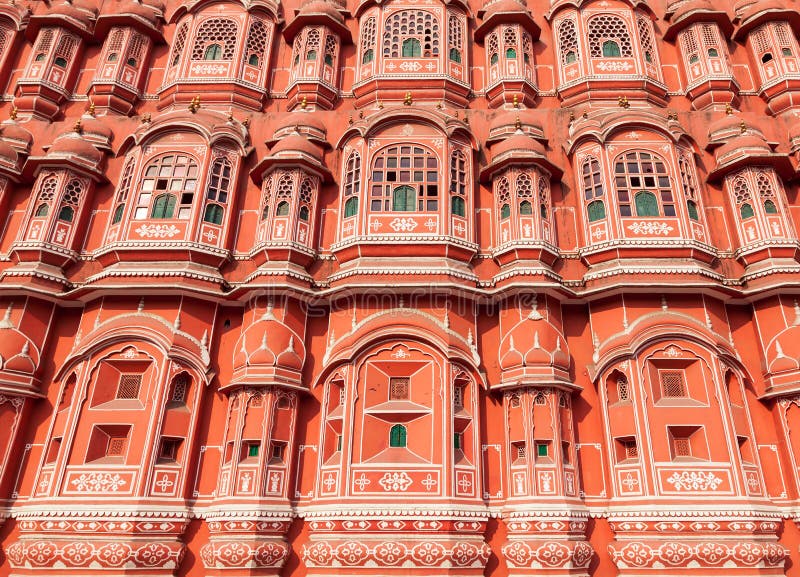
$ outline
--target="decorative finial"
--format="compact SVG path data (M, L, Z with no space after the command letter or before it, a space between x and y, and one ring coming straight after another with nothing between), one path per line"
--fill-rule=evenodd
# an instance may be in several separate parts
M181 327L181 323L180 312L178 312L174 321L173 326L175 331L179 331Z
M359 110L359 119L363 119L364 118L364 114L363 110Z
M89 106L87 110L88 114L93 117L95 116L95 111L96 107L94 102L91 100L89 100Z
M73 127L73 131L78 134L81 134L83 129L82 125L80 120L78 120L74 123Z
M675 121L679 120L678 119L678 115L676 111L672 110L668 111L668 117L667 115L668 120Z
M188 108L190 112L194 114L195 113L199 110L200 106L200 97L201 96L198 95L194 96Z
M538 312L538 297L535 293L532 297L532 308L528 316L528 319L533 320L542 320L543 316Z
M740 131L742 134L746 133L747 129L747 126L744 120L742 120L740 124Z
M521 108L520 107L518 96L519 95L515 94L513 96L513 103L512 101L513 108L517 109Z
M301 101L300 106L300 107L302 110L306 110L307 106L307 97L305 96L304 95Z
M517 131L521 131L522 129L522 125L521 120L519 116L517 116L515 120L515 130Z
M627 96L623 95L618 97L618 103L619 107L626 109L630 107L630 103L628 101Z
M575 115L573 110L570 110L569 113L569 123L570 123L574 122L575 118Z
M137 310L138 313L142 313L144 309L145 303L144 297L142 297L139 302Z
M14 328L13 324L11 320L12 308L13 305L10 303L7 308L5 314L3 318L0 322L0 328L7 329Z
M250 120L249 118L245 118L241 123L242 125L245 129L249 128L250 124Z
M661 297L661 305L662 311L666 312L668 310L668 306L667 302L666 297L667 296L663 295Z
M412 95L410 91L409 91L405 93L403 104L406 106L409 106L413 104L413 100Z
M151 114L149 113L145 114L141 117L141 123L144 124L149 124L151 121Z
M267 302L266 308L264 313L262 316L262 320L276 320L276 318L273 311L274 307L274 302L272 298L269 298Z
M727 103L725 109L725 114L729 116L733 114L734 110L730 103Z
M383 103L380 101L378 101L377 106L379 110L382 110L384 107Z
M348 124L352 125L354 122L353 116L351 114L348 119Z
M796 326L796 325L800 325L800 307L798 304L798 302L796 298L793 302L795 317L793 324Z
M9 117L12 120L16 120L18 115L18 107L14 106L11 111Z

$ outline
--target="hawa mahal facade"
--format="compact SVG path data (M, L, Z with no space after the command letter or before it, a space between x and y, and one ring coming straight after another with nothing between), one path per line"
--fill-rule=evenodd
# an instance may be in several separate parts
M232 576L742 577L800 575L800 15L794 0L493 0L38 0L0 1L0 403L0 576Z

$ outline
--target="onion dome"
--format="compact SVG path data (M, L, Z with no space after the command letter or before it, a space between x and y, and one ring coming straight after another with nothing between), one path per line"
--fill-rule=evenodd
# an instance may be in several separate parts
M667 6L666 18L670 24L664 34L664 40L673 40L679 31L697 22L716 22L725 37L729 37L733 29L729 15L720 5L712 0L680 0L676 2L672 2Z
M301 386L300 378L306 355L304 344L300 336L273 315L272 305L268 305L267 309L261 317L244 330L236 344L236 350L233 357L234 373L232 385L260 385L283 384L295 387Z
M502 339L498 355L503 385L523 385L539 383L569 383L570 356L566 341L558 329L535 310L524 319L515 325Z
M311 0L307 2L297 11L296 16L286 27L284 31L284 36L286 40L291 42L297 34L304 26L313 25L323 25L328 27L342 38L342 41L348 43L351 41L351 35L349 30L346 25L344 16L335 2L324 0Z
M320 114L311 114L307 112L298 111L285 115L280 123L275 130L271 139L267 141L267 145L271 147L284 138L296 132L309 140L326 148L331 147L327 141L327 130L323 118Z
M475 32L476 41L482 42L484 37L494 28L500 24L517 23L523 26L532 36L534 40L538 39L540 32L539 26L535 23L531 14L527 8L523 0L494 0L485 4L478 12L478 16L482 19L482 23L478 27Z
M57 26L66 28L80 35L85 39L89 39L93 34L94 25L97 18L97 10L92 0L54 0L46 12L31 16L25 35L32 41L40 29L45 26Z
M99 37L105 36L111 27L117 25L130 25L156 39L163 38L158 28L164 19L165 6L163 0L123 0L114 4L106 4L105 11L98 17L95 34Z
M482 178L489 179L495 173L510 165L519 164L537 165L548 171L550 175L559 178L563 171L548 159L544 145L520 130L512 136L491 147L491 161L483 170L481 174Z
M739 41L754 28L767 21L787 21L797 34L800 29L800 9L795 0L738 0L734 4L734 9L738 26L733 39Z
M11 306L9 306L4 317L0 322L0 360L3 370L31 375L36 371L39 361L38 351L32 341L16 328L11 321Z
M520 131L540 141L546 141L542 128L536 121L536 115L531 109L513 109L513 110L501 112L492 119L489 126L489 134L486 143L490 146L503 139Z

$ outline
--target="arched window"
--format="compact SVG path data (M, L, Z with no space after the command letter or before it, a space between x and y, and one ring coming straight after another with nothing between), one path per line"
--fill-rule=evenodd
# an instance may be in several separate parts
M176 197L171 194L163 194L156 196L155 200L154 200L150 217L154 219L170 219L174 217L174 212L176 201Z
M602 48L602 55L605 57L620 57L620 50L619 46L614 40L608 40L603 43Z
M693 164L688 154L682 152L678 158L679 175L685 200L686 198L687 213L690 219L695 221L699 221L699 208L696 200L698 188L696 182Z
M106 60L109 62L114 62L118 60L118 53L122 50L124 38L124 31L120 28L116 28L110 36L107 47L107 55Z
M145 38L140 34L136 33L132 33L128 46L126 57L126 64L133 67L136 67L141 57L145 47Z
M410 38L403 41L402 48L402 57L421 57L421 44L419 40L415 38Z
M261 61L266 50L269 40L269 31L267 27L260 19L251 16L251 22L249 28L244 54L249 65L257 67Z
M651 30L652 24L647 18L640 14L636 19L640 42L645 62L649 64L657 64L657 57L656 46L654 42Z
M415 211L417 202L415 189L408 185L405 185L394 188L392 200L392 211Z
M218 44L212 44L206 47L203 58L205 60L217 60L221 59L222 55L222 47Z
M331 35L326 36L325 48L324 63L328 66L333 66L337 49L337 42L335 37Z
M180 60L184 49L189 27L188 23L183 23L175 36L175 40L173 47L172 56L170 60L171 66L176 66Z
M528 216L533 214L532 205L531 201L526 200L522 200L524 201L520 202L519 209L520 215L524 216Z
M397 448L402 448L407 446L407 431L405 426L400 424L396 424L391 427L390 431L389 446Z
M120 222L124 213L125 203L127 199L131 184L135 165L135 160L130 157L124 168L117 193L116 206L112 220L112 224L116 224Z
M349 156L345 165L344 187L345 207L345 217L351 217L356 215L358 210L358 196L360 192L361 162L360 155L354 151Z
M270 202L274 181L274 175L272 175L264 181L263 188L261 204L261 220L264 221L269 217L270 211Z
M755 216L752 204L750 191L747 182L742 176L738 176L734 181L732 188L732 190L735 201L739 208L740 215L743 220L751 218Z
M314 187L310 179L305 178L302 183L299 190L299 198L300 208L298 214L300 220L307 222L309 219L310 211L309 207L311 206Z
M519 208L519 215L529 215L533 214L532 206L533 196L533 188L534 184L533 179L530 174L523 172L517 176L516 183L516 192L517 200L520 201Z
M465 200L467 188L467 180L466 159L464 155L460 150L456 150L451 154L450 171L450 185L452 214L458 216L464 217L466 214L466 204Z
M506 49L506 58L509 59L514 59L517 57L517 53L515 48L510 47Z
M225 204L230 190L231 182L232 167L230 161L225 158L217 158L213 163L211 168L209 181L207 189L206 198L209 200Z
M588 31L590 55L594 58L611 57L622 57L629 58L633 56L633 49L629 30L622 18L615 15L602 14L592 18L588 23Z
M307 206L302 206L298 214L299 215L299 219L306 222L309 220L309 210Z
M46 178L41 185L37 200L38 205L34 215L37 217L44 217L48 215L50 204L53 200L57 186L57 179L54 175Z
M440 36L439 23L432 12L413 10L403 10L394 13L387 18L383 42L384 56L392 58L409 57L438 57L440 53Z
M192 55L192 60L232 60L234 56L238 34L238 26L234 20L225 18L210 18L202 23L196 34ZM209 59L209 52L214 57Z
M510 204L506 203L501 206L500 214L501 212L501 219L506 219L510 217L511 213Z
M276 212L276 216L289 216L289 203L286 201L282 201L277 205Z
M687 212L690 219L695 221L699 221L699 214L697 204L691 200L687 200Z
M66 68L68 62L73 56L78 43L77 37L70 35L63 35L61 38L56 49L56 57L53 64L62 68Z
M167 154L154 159L146 168L141 182L139 195L137 199L137 207L134 213L134 219L157 218L173 218L186 219L190 218L198 176L198 164L186 154ZM177 215L174 213L177 206ZM160 198L160 204L156 205Z
M318 51L320 47L320 33L318 29L312 28L307 33L305 45L305 59L308 61L315 61L317 58Z
M362 55L362 65L374 61L374 53L376 37L376 21L375 17L369 17L362 26L361 33L361 40L360 44Z
M56 57L53 64L61 68L66 68L67 64L67 60L65 58L61 57Z
M222 207L216 204L208 204L205 210L203 220L210 223L218 225L222 224L223 219L224 211Z
M775 203L776 198L774 189L768 176L762 172L758 172L756 180L760 199L764 207L765 213L770 214L777 214L778 212L777 206Z
M510 217L511 213L510 202L510 184L507 178L503 177L496 182L496 190L495 192L497 205L499 208L499 215L501 220L504 220Z
M58 219L62 221L68 222L72 222L74 217L74 209L69 206L63 206L60 210L58 215Z
M450 60L457 63L461 63L461 53L455 48L451 48L449 54L449 56Z
M540 212L540 215L543 220L549 220L550 204L550 185L548 179L542 174L540 173L538 183L538 196Z
M386 148L376 156L372 172L371 211L405 210L437 211L439 207L439 166L436 156L428 149L420 146L400 145ZM417 207L411 207L412 198Z
M604 219L606 216L604 203L601 199L604 195L601 167L597 159L589 157L582 163L582 172L584 196L584 201L587 202L587 210L589 222L593 222Z
M83 190L83 185L77 180L72 179L66 186L57 218L62 221L67 222L72 222L77 208L78 208Z
M624 217L633 216L633 205L636 209L636 216L644 217L661 216L676 216L673 192L666 164L661 158L649 152L638 151L623 154L616 159L614 171L615 175L615 184L619 206L620 215Z

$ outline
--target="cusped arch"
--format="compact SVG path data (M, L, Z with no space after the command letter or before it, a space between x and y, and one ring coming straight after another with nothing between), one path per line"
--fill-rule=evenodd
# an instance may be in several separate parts
M593 364L588 366L590 379L594 381L611 367L624 360L639 356L643 350L658 342L669 341L694 343L712 352L729 365L736 368L749 381L749 375L730 342L698 320L687 314L670 311L659 311L643 315L630 324L626 330L616 334L597 344L593 356Z
M386 129L397 124L406 123L413 125L427 125L442 133L444 137L451 138L460 136L466 140L474 152L478 150L478 142L466 123L433 110L428 110L416 107L412 110L405 107L385 109L350 126L342 135L336 143L336 148L341 149L352 139L357 138L369 139Z
M205 110L200 110L195 113L191 113L187 111L173 111L162 114L141 126L123 141L117 154L123 157L132 147L139 147L156 140L172 132L191 132L199 135L210 147L223 142L230 144L241 157L246 157L252 152L253 148L250 143L248 129L238 121L221 113Z
M352 361L369 348L381 343L403 339L422 343L433 348L445 357L458 363L463 367L469 367L478 380L485 388L486 384L480 376L479 367L480 359L470 333L464 336L453 330L436 317L426 312L405 308L385 310L369 316L358 322L350 332L337 339L331 339L323 359L324 367L317 377L314 386L325 381L328 375L341 365Z
M622 131L641 129L647 129L662 135L675 145L681 142L693 143L693 140L674 115L669 115L665 118L661 113L644 110L633 110L620 108L620 110L593 115L578 119L571 124L569 137L565 142L564 147L568 154L572 154L579 145L587 141L594 141L601 144L605 144Z
M282 22L281 13L280 2L275 0L191 0L187 2L181 2L171 13L167 14L166 20L168 24L175 24L179 19L188 14L197 14L214 5L225 4L241 7L245 12L252 13L262 12L267 14L271 19L277 23Z
M551 0L551 6L549 11L545 13L545 17L548 21L552 21L555 16L560 12L566 9L570 9L578 11L586 8L592 5L601 3L601 0ZM643 0L616 0L617 2L627 5L633 10L637 10L645 13L656 19L657 15L649 4ZM607 1L602 3L607 6Z
M106 349L124 345L134 340L149 343L163 352L164 356L174 360L188 367L201 376L207 386L215 374L210 366L210 357L205 337L200 340L176 328L173 324L160 316L144 312L117 315L98 324L91 332L83 337L64 361L54 377L60 379L67 374L79 363Z

